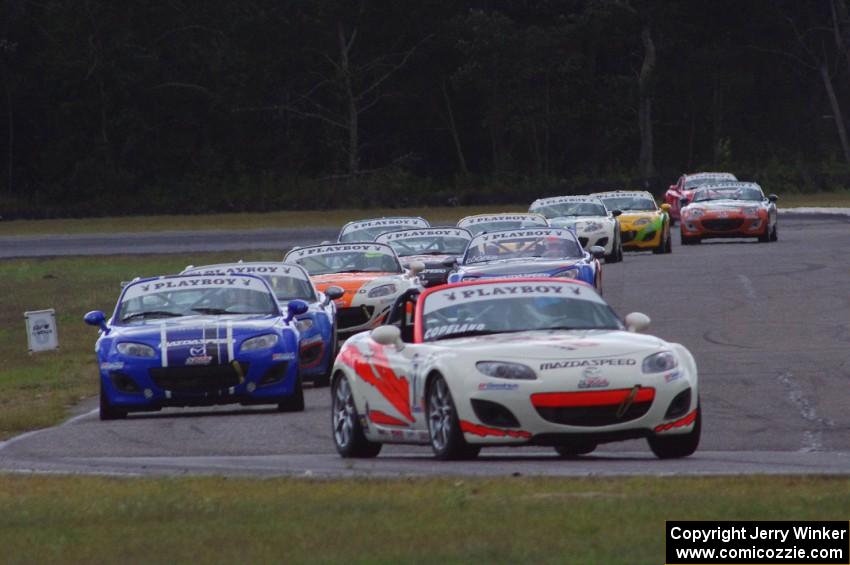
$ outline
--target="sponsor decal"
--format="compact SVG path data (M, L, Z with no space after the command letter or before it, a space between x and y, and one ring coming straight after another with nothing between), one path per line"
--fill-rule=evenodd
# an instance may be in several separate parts
M512 231L497 232L484 234L478 236L469 244L472 246L479 244L479 242L486 242L497 241L507 239L542 237L560 237L574 241L574 238L569 231L559 228L553 228L551 229L531 229Z
M613 359L597 359L569 360L541 363L539 369L541 371L562 369L567 368L590 367L601 367L632 366L638 362L634 359L624 358L615 358Z
M657 433L668 431L674 428L689 426L695 422L697 414L697 410L696 409L684 417L680 419L656 426L654 430Z
M446 335L469 332L470 331L481 331L485 329L485 324L481 323L480 324L467 323L463 324L452 324L430 328L425 332L424 339L428 340Z
M389 218L387 219L382 219L368 220L357 222L352 222L344 229L344 233L373 227L386 226L404 226L427 227L427 222L419 218Z
M473 423L465 420L461 420L460 424L462 432L484 437L490 436L493 437L504 437L524 439L530 439L532 435L530 432L522 430L514 430L489 427Z
M318 246L300 249L292 251L287 254L287 258L291 256L297 258L303 258L311 256L331 254L345 252L355 252L374 253L390 255L394 255L393 249L385 244L376 244L355 243L351 244L341 244Z
M366 383L372 386L409 422L414 422L410 402L410 391L408 379L396 373L391 367L385 353L385 346L373 342L369 343L371 354L368 358L356 346L344 347L338 357L339 361L351 367L358 376Z
M100 368L103 370L121 370L124 366L124 362L105 362L100 364Z
M204 365L208 365L212 362L213 358L212 356L205 355L203 356L195 356L187 357L185 361L185 365L193 366Z
M404 438L404 432L401 430L392 429L394 430L391 430L391 435L393 438L402 439Z
M676 370L671 372L664 375L665 382L669 383L674 381L677 380L682 377L682 373L680 371Z
M295 354L290 352L291 353L272 353L272 361L278 361L291 360L295 359Z
M577 385L578 389L599 388L603 388L609 386L609 381L601 376L601 369L597 366L588 366L582 372L582 378Z
M166 344L168 348L186 346L199 346L214 345L227 344L228 340L225 338L199 338L197 339L191 339L168 341Z
M595 197L585 196L561 196L559 197L552 197L538 200L532 205L534 209L545 206L563 203L573 203L577 202L586 203L596 203L601 204L601 200Z
M378 410L370 410L368 413L368 418L373 424L392 426L400 426L404 427L408 426L408 422L407 422Z
M427 229L423 230L408 230L383 234L377 238L378 242L402 240L423 237L457 237L465 239L471 239L469 232L462 229Z
M245 288L268 293L266 283L262 280L247 276L234 275L229 277L225 275L215 276L182 276L170 278L164 278L132 284L126 288L123 300L127 300L149 294L176 290L198 288Z
M478 385L478 391L514 391L518 389L519 385L515 383L499 383L483 382Z

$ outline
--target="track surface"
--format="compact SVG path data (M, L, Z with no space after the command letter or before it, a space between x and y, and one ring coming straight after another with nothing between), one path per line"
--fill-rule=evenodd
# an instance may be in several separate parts
M643 440L601 446L593 455L570 461L557 460L552 450L537 447L485 450L477 462L441 463L432 461L428 447L387 446L375 461L344 461L336 455L330 437L329 389L306 390L307 411L300 414L281 414L259 408L169 409L157 414L133 415L125 421L99 422L95 412L87 412L61 426L25 435L0 445L0 470L129 474L215 473L261 475L289 474L381 476L455 474L486 475L622 475L627 474L850 473L850 283L849 222L847 217L783 217L777 243L763 244L741 240L722 240L691 247L680 247L675 237L673 255L627 254L624 262L604 267L604 295L620 314L642 310L654 320L649 332L686 345L695 355L700 371L704 425L701 448L692 458L676 461L656 461Z

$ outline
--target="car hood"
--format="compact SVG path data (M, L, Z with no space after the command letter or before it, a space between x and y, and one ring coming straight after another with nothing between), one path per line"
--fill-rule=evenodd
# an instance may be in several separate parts
M457 350L464 356L480 357L480 360L528 360L553 362L564 361L579 361L604 358L621 358L634 359L636 364L640 364L645 356L664 349L669 344L657 337L618 330L543 330L496 334L458 338L449 338L429 343ZM568 363L572 366L581 366L583 363Z
M583 258L561 258L557 259L543 258L519 258L513 259L497 260L479 264L463 265L460 268L465 276L490 276L501 275L506 276L521 275L526 276L533 274L540 276L550 276L554 273L569 267L584 262Z
M359 290L369 286L378 286L381 284L397 283L404 276L399 273L375 272L359 272L355 273L342 273L318 275L310 277L314 284L319 291L325 291L328 286L340 286L344 291L343 297L335 301L337 307L343 308L351 306L353 300Z

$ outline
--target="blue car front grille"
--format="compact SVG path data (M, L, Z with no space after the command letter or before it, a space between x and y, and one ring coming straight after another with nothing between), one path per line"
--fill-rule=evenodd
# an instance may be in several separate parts
M171 367L153 368L149 370L149 374L155 385L161 389L174 392L191 393L206 393L226 389L242 383L249 367L247 363L239 363L241 370L237 371L232 365L221 365L197 367Z

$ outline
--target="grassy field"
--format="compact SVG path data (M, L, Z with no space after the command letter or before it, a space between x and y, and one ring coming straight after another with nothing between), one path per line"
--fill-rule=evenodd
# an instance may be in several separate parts
M0 221L0 235L74 234L87 233L160 231L168 230L229 229L283 228L294 227L338 227L350 220L373 217L406 215L423 216L435 225L455 224L462 216L480 213L522 211L528 209L522 205L414 208L394 209L390 208L313 211L284 211L264 213L115 217L80 219ZM817 206L822 207L850 207L850 191L809 194L780 194L779 207Z
M4 563L110 563L114 562L235 563L273 562L418 563L663 563L665 520L846 520L850 499L850 478L699 478L555 479L508 478L504 479L368 480L317 481L290 479L249 480L218 478L168 479L128 479L0 476L0 542Z
M96 395L98 383L93 349L97 330L83 324L82 317L89 310L100 309L111 313L120 290L120 282L138 276L148 276L178 272L189 263L199 265L238 259L279 259L279 252L267 251L246 255L239 253L209 253L128 257L88 258L18 259L0 261L0 440L25 431L56 424L66 417L69 409L83 398ZM60 351L28 355L23 312L48 308L56 308Z

